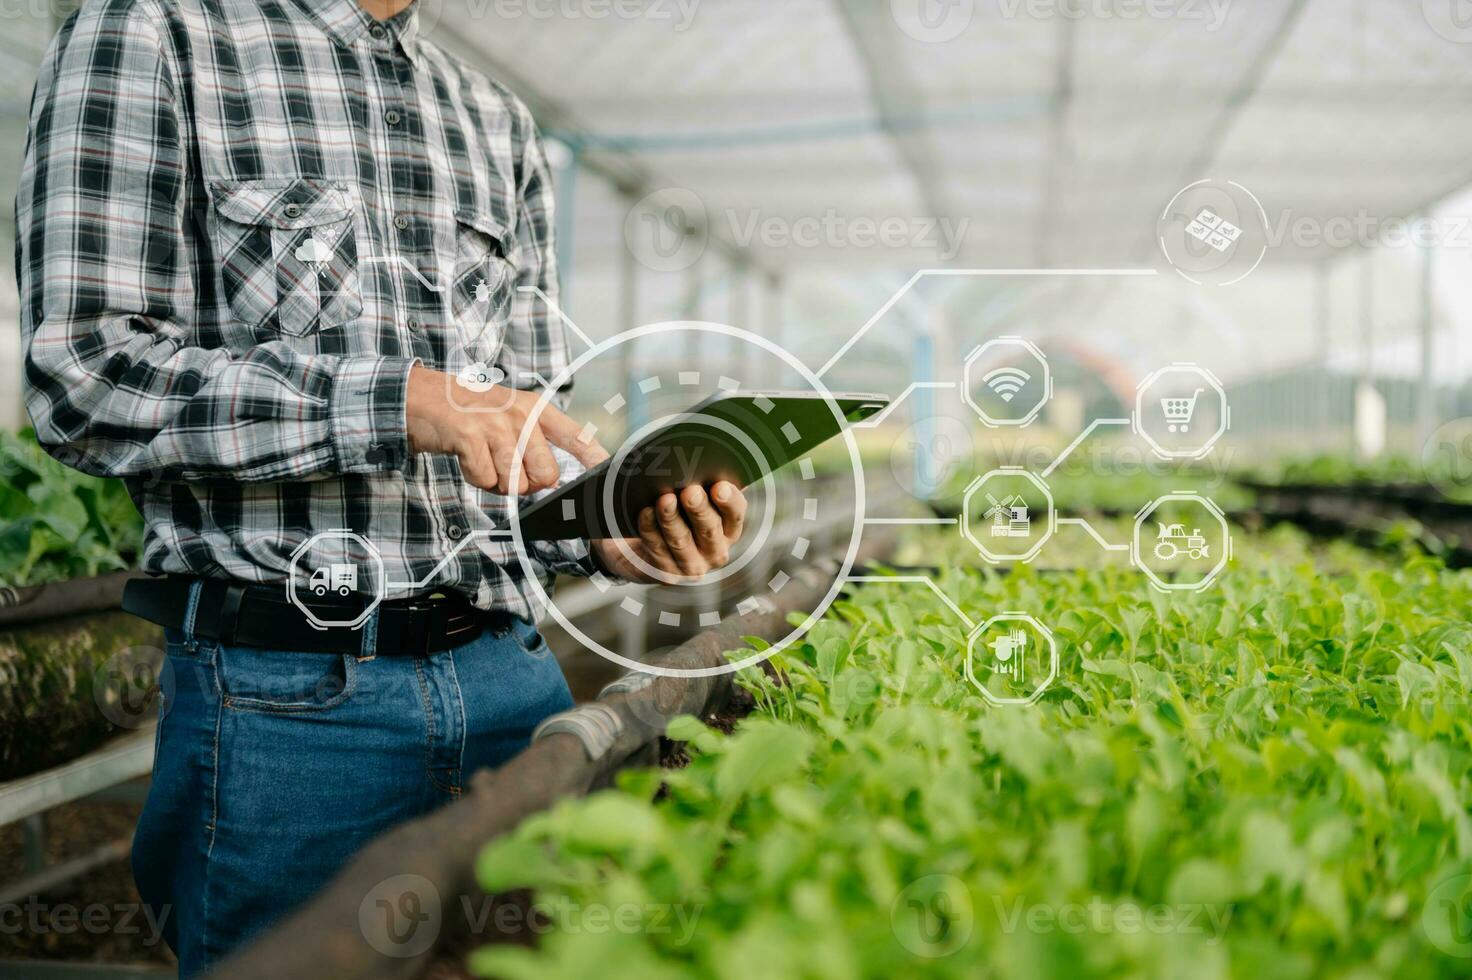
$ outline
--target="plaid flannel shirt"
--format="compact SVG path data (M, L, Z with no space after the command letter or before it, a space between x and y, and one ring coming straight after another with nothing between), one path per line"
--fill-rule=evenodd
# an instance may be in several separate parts
M506 521L506 501L466 484L455 457L410 453L404 418L406 378L414 362L451 373L486 364L520 387L541 387L569 363L565 330L538 293L557 299L550 171L530 114L506 89L417 36L416 10L377 23L353 0L91 0L63 26L39 72L17 205L17 249L28 408L43 445L82 471L125 478L147 524L142 563L147 570L280 584L332 559L360 558L369 571L357 590L393 598L452 588L480 605L530 617L535 610L510 542L486 534ZM586 541L534 545L536 573L592 573ZM579 471L570 456L559 453L565 479Z

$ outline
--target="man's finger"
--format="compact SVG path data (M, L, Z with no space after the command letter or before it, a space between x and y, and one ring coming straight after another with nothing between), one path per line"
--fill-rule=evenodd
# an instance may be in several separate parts
M713 486L711 495L714 501L716 509L720 512L725 536L728 542L735 542L741 536L747 511L747 500L739 488L727 481L720 481Z
M527 478L522 466L517 464L515 458L515 439L491 446L491 453L497 470L501 492L508 496L526 494Z
M694 576L704 574L705 562L697 547L692 534L681 512L678 499L674 493L664 493L655 504L656 516L662 537L676 565L683 574Z
M711 505L703 488L697 485L686 488L680 492L681 503L699 549L704 556L714 564L724 564L726 557L726 543L724 538L721 516Z
M527 444L522 460L522 468L529 480L529 485L523 489L525 493L557 486L560 476L560 469L549 445L537 427L532 427L527 434Z
M652 507L646 507L640 511L638 519L638 530L639 538L645 549L650 564L657 569L665 571L673 575L677 567L673 558L670 554L661 533Z
M609 454L593 437L591 428L581 425L551 405L546 405L537 421L542 433L550 443L568 451L586 467L592 467L609 458Z
M483 490L494 492L499 487L498 475L489 450L484 444L478 444L471 449L458 454L462 473L471 484Z

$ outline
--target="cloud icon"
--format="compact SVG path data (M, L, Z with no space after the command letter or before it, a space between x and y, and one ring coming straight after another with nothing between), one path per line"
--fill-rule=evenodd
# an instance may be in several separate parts
M457 376L457 382L466 389L477 392L484 392L505 380L505 372L495 366L488 366L483 362L477 361L461 369Z
M321 264L330 261L332 257L332 249L325 243L314 236L309 238L295 251L295 258L299 261L304 263Z

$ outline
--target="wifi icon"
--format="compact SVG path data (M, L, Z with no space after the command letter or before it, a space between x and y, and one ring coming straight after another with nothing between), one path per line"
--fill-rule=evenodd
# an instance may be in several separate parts
M1017 367L1004 367L993 370L984 376L984 383L1006 403L1010 403L1031 379L1031 375Z

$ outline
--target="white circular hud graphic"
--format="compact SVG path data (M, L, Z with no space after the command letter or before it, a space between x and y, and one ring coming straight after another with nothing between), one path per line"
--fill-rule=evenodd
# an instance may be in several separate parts
M530 558L520 525L519 501L512 499L511 524L514 549L526 580L559 625L588 650L632 670L667 676L691 677L716 676L757 664L804 636L838 596L857 556L863 522L864 483L858 448L830 392L819 377L794 355L766 338L735 327L710 322L676 321L643 326L611 337L583 353L547 385L530 414L517 445L513 465L520 466L531 431L556 392L581 369L624 344L655 336L668 344L672 338L693 334L730 338L771 355L802 378L810 390L823 396L843 431L841 435L853 475L853 514L843 558L829 589L801 623L769 647L745 658L713 667L682 669L650 664L625 657L591 638L561 611L544 586ZM823 502L817 494L814 467L809 458L801 457L789 466L798 472L805 492L797 526L812 522L815 532ZM798 533L787 557L804 561L811 537ZM778 592L791 578L780 570L762 585L761 592ZM722 377L716 385L706 376L702 388L740 391L739 383ZM722 614L713 610L695 618L700 627L718 624ZM770 534L772 507L758 528L749 528L748 534ZM736 614L753 606L758 600L756 594L735 602ZM643 606L632 598L624 600L626 613L642 614ZM767 542L758 538L746 544L750 555L762 550ZM699 372L680 372L681 379L698 379ZM652 375L645 384L661 387L663 380Z
M1158 239L1165 258L1179 275L1196 284L1222 286L1235 284L1253 272L1266 256L1269 238L1269 223L1266 212L1259 200L1244 186L1234 181L1204 179L1184 187L1167 204L1157 222Z

